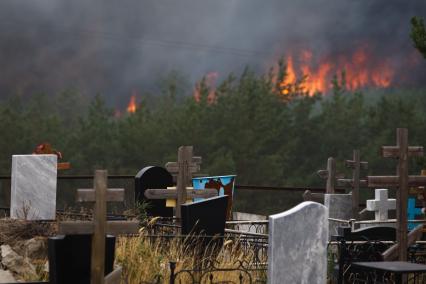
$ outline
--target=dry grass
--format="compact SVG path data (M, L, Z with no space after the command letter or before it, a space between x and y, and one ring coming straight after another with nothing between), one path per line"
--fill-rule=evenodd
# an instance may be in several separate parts
M52 223L29 221L12 219L8 218L3 218L5 219L0 219L0 244L5 244L14 245L18 241L30 239L36 236L43 236L45 237L54 235L57 230L56 223Z
M254 252L242 251L239 241L226 240L221 247L217 248L210 245L206 247L199 243L192 241L188 238L184 239L176 237L168 240L161 238L150 239L142 230L140 235L136 237L119 237L116 252L116 262L123 266L124 275L128 283L155 283L157 279L161 279L158 283L168 283L170 275L169 262L176 261L176 271L183 269L193 269L201 265L205 265L211 261L215 261L215 268L228 269L235 268L239 262L243 262L249 265L254 262ZM241 271L219 271L213 274L215 281L231 280L239 283L238 278ZM265 272L250 272L254 277L266 279ZM188 275L181 274L179 278L184 284L188 282ZM207 282L208 278L204 277L202 283Z

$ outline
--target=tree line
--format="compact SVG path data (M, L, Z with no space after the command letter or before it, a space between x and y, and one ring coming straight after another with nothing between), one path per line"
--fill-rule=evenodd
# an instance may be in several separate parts
M197 87L199 94L197 101L191 95L191 91L177 73L172 73L162 82L160 93L144 95L136 112L118 116L100 94L89 99L76 91L65 91L58 94L35 94L25 97L15 95L3 100L0 106L0 127L2 135L0 151L0 173L4 175L10 174L12 154L30 154L38 144L47 142L63 154L63 161L71 162L72 168L65 174L91 174L95 168L105 168L112 174L135 174L146 165L162 165L177 158L177 148L181 145L193 145L195 154L203 157L202 171L214 175L237 174L237 184L273 186L320 186L325 183L316 175L316 171L326 167L327 158L333 155L337 160L337 171L350 175L350 171L344 168L343 161L352 157L352 149L360 149L362 160L369 161L369 174L395 174L395 164L392 160L381 158L379 154L380 145L395 145L395 128L401 127L409 128L409 144L426 146L426 97L422 89L398 89L355 91L346 91L344 72L335 77L331 93L310 95L303 91L303 78L291 86L284 86L291 92L282 92L274 74L258 74L247 69L239 76L231 75L220 83L213 92L206 80L202 80ZM248 193L239 204L248 212L271 206L286 206L287 200L275 201L273 192L257 202L255 193ZM416 173L426 166L425 159L420 158L412 161L411 170ZM285 65L281 63L277 78L285 78Z

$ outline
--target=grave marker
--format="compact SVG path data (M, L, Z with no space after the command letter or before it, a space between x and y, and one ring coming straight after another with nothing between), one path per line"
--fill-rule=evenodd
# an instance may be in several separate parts
M360 172L361 168L366 170L368 167L368 162L360 161L360 155L359 150L353 150L353 160L346 160L345 163L346 167L352 168L352 179L337 179L338 184L343 184L352 186L352 218L359 219L359 191L360 187L365 187L367 184L367 180L363 179L360 179Z
M408 220L415 220L417 215L423 215L422 210L421 208L416 208L416 199L414 198L409 198L408 200L407 213L408 211L407 216ZM408 228L409 230L413 230L415 228L420 224L416 223L409 222L408 224Z
M94 206L93 221L71 221L59 223L59 234L92 234L91 271L91 284L101 284L105 283L105 279L116 279L118 272L111 272L112 275L104 277L105 243L105 235L108 234L138 233L138 221L106 221L106 205L107 201L116 201L119 190L124 192L124 188L120 190L116 189L111 190L107 189L107 170L95 170L94 187L93 191L89 189L78 190L78 194L82 200L93 200L90 196L94 197ZM93 193L87 193L91 191Z
M289 210L269 217L269 235L268 258L268 284L292 283L309 284L321 284L326 283L327 269L328 218L328 211L326 207L320 204L313 202L304 202Z
M226 219L227 207L229 197L225 195L226 196L218 196L202 200L202 201L193 202L181 205L182 209L182 234L186 235L190 234L212 236L218 235L222 236L224 235Z
M367 211L374 211L375 213L375 221L387 221L388 219L388 211L391 210L395 210L396 208L396 199L388 199L388 189L376 189L375 192L375 199L373 200L367 200L366 207Z
M328 208L328 214L329 218L345 220L351 219L352 213L351 209L352 201L352 194L324 194L324 206ZM330 220L329 221L329 236L337 235L338 233L337 229L342 223Z
M422 186L426 185L426 176L408 176L408 157L418 157L423 156L423 147L419 146L408 146L408 130L404 128L397 128L397 146L382 146L381 153L383 157L393 158L397 158L398 162L396 176L368 176L368 187L397 187L397 231L398 251L397 251L400 261L407 261L407 214L408 192L409 186Z
M217 195L221 196L222 195L228 195L229 197L228 201L227 216L227 220L231 220L232 216L232 211L233 199L234 193L235 175L229 175L225 176L216 176L197 178L192 178L192 184L195 190L199 190L210 189L214 189L217 191Z
M49 284L73 284L77 283L82 284L90 284L91 256L91 249L92 235L60 235L53 237L49 237L48 242L49 272ZM116 237L109 235L106 237L105 250L105 275L112 272L115 255L115 245Z
M326 193L330 193L331 194L335 193L335 188L336 168L336 163L334 158L330 157L329 157L327 161L327 169L325 170L319 170L317 173L321 178L326 179Z
M173 178L171 174L164 168L156 166L149 166L144 168L137 173L135 177L135 199L137 203L147 202L150 205L146 209L147 215L150 216L173 217L173 208L166 208L166 200L157 199L151 200L145 197L145 191L150 188L165 188L169 187L173 185Z
M176 216L179 220L181 217L181 205L185 203L190 198L200 198L211 197L217 195L216 190L206 189L208 190L193 190L192 188L188 188L192 181L192 172L199 168L200 158L194 158L192 154L193 150L193 146L180 146L178 152L178 162L168 162L165 167L172 171L172 173L177 173L177 182L176 189L149 189L145 190L144 196L149 199L169 199L172 204L174 202L170 199L177 200L176 212Z
M326 189L325 193L328 194L334 194L335 192L336 169L336 166L335 159L331 157L329 157L327 161L327 169L325 170L318 170L317 173L320 178L325 179L326 179ZM309 190L306 190L303 195L303 200L306 201L312 201L324 204L325 199L324 198L324 193L313 193Z
M15 219L20 218L28 220L54 220L56 217L56 194L57 172L57 155L47 154L49 155L12 155L12 162L11 189L11 195L10 216Z

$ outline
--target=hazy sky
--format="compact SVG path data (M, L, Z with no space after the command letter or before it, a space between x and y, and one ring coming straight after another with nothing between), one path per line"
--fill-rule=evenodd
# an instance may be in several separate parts
M238 73L247 64L262 73L282 55L302 49L310 49L316 58L349 54L366 43L375 56L391 60L396 69L406 70L407 61L414 52L408 35L410 18L415 15L426 17L426 0L399 1L393 0L362 1L358 0L153 0L90 0L31 0L0 0L0 94L33 90L57 91L69 87L76 87L89 94L101 92L117 100L130 95L132 89L151 89L159 75L172 70L178 70L187 76L192 83L208 72L215 71L224 76L232 71ZM424 73L414 72L413 81L425 79Z

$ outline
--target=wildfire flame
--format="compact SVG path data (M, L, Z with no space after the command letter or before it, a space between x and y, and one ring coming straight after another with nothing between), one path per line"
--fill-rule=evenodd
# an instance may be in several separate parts
M127 107L127 112L130 113L135 113L137 109L136 98L135 94L134 96L133 94L130 99L129 103Z
M205 87L209 88L209 92L207 98L207 102L212 104L215 100L216 96L216 86L215 88L216 81L219 75L218 72L210 72L204 77L204 81ZM193 94L195 101L199 102L201 98L201 82L198 82L195 86Z
M286 61L286 75L279 84L281 94L287 95L291 90L291 85L297 83L297 78L305 78L301 85L302 90L310 95L312 95L318 92L324 93L330 90L333 76L345 70L345 87L349 90L354 90L365 87L374 87L385 88L390 86L394 75L394 71L387 60L379 61L373 59L367 48L364 47L359 49L350 57L341 56L337 58L324 58L318 61L314 62L314 56L310 50L302 50L297 58L292 55L287 56Z

